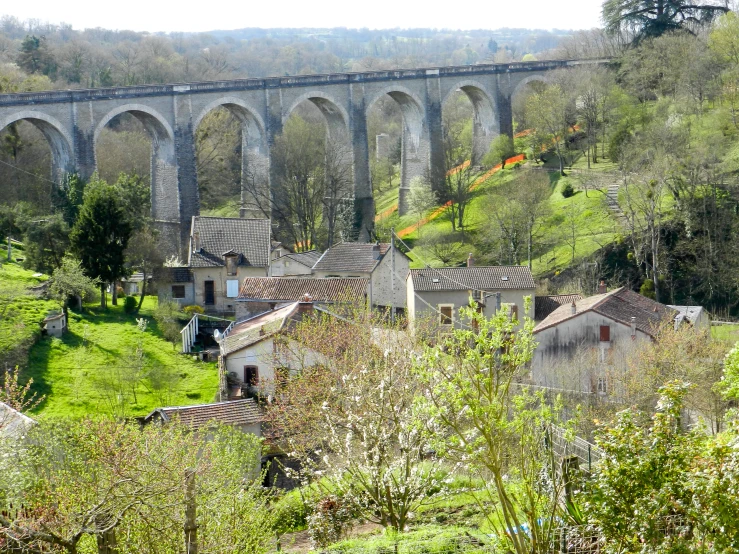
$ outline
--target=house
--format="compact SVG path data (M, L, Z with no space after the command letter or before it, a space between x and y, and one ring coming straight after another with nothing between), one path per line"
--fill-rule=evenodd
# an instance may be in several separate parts
M193 274L194 303L201 306L209 313L231 314L235 313L235 302L239 292L239 284L245 277L265 277L269 274L270 256L272 248L270 221L266 219L249 219L193 216L192 221L188 265Z
M274 277L303 276L312 274L312 269L315 264L320 258L322 254L321 252L314 250L298 253L287 252L281 249L284 253L278 257L273 256L270 268L270 276Z
M678 312L675 318L675 330L682 324L691 324L694 328L702 330L710 330L711 323L709 315L703 307L699 306L688 306L670 305L668 306Z
M320 313L332 316L328 311L314 305L312 299L307 297L299 302L293 302L235 324L219 339L221 363L229 382L230 396L237 397L244 393L265 396L274 394L277 371L284 371L289 375L316 364L321 360L321 356L309 348L296 344L284 335L304 318ZM225 388L226 383L222 383L221 388Z
M67 329L66 315L63 313L54 314L50 315L44 319L44 329L48 335L60 338Z
M178 303L182 307L195 304L195 293L193 273L189 267L164 267L160 276L157 280L158 284L158 297L160 305L164 300L172 300Z
M144 276L142 272L137 272L127 277L121 278L119 282L120 286L123 288L125 295L140 295L143 286ZM150 291L149 285L151 282L151 274L147 278L147 291Z
M405 282L410 268L410 258L396 247L386 243L366 243L340 242L325 251L312 268L313 276L317 278L364 278L369 280L368 296L370 306L377 309L394 310L396 314L403 315L406 310L406 291Z
M582 300L582 295L578 294L564 294L560 295L545 295L541 296L537 295L535 298L535 312L534 319L537 323L543 320L556 309L563 305L569 305L573 302Z
M366 306L369 290L369 279L363 278L330 278L311 278L251 277L243 280L236 306L236 317L240 318L249 315L254 315L275 309L278 304L293 303L299 301L308 295L316 305L349 304L360 306Z
M28 430L37 422L4 403L0 402L0 438L13 439L17 439L23 437Z
M520 266L475 266L469 257L467 267L451 267L416 269L411 270L406 282L408 302L408 320L413 324L420 319L431 318L436 320L441 329L462 328L465 324L459 313L460 308L469 306L473 298L486 318L490 318L501 308L508 307L512 315L522 320L524 315L533 316L535 306L531 305L528 315L523 313L525 297L534 297L535 287L534 279L528 267Z
M612 291L577 300L556 309L536 326L533 333L538 345L534 353L531 366L533 380L537 385L606 393L609 388L605 367L620 346L629 350L633 341L653 340L659 326L664 322L673 320L678 314L676 310L641 295L626 288L622 287ZM588 371L583 372L573 360L588 353L593 354L587 361Z
M141 420L144 424L157 423L166 423L176 420L196 430L206 429L213 422L232 426L243 432L253 434L261 438L261 424L263 417L262 411L254 399L240 399L240 400L188 406L166 407L155 409Z

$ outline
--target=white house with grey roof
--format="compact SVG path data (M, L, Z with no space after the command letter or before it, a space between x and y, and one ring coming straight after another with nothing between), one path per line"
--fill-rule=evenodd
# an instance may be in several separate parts
M188 265L193 277L194 303L201 306L209 313L234 314L241 281L247 277L265 277L269 275L270 255L272 248L270 219L249 219L194 216L192 220Z
M315 264L320 258L322 253L315 250L297 253L287 252L283 251L284 253L278 257L273 256L270 268L270 277L279 277L310 276L312 273L312 269Z
M393 309L399 314L404 314L406 309L406 289L405 282L410 268L410 258L396 247L391 249L391 245L387 243L366 243L340 242L325 251L312 268L314 277L319 278L365 278L369 280L368 294L370 306L377 309Z
M529 267L519 266L473 266L470 259L467 267L454 267L411 269L406 282L408 303L408 319L411 324L420 319L431 319L436 321L441 328L460 328L466 324L459 312L460 308L469 306L472 299L478 304L478 308L488 318L492 317L500 308L506 308L519 319L523 320L525 296L532 297L528 315L533 318L535 283Z

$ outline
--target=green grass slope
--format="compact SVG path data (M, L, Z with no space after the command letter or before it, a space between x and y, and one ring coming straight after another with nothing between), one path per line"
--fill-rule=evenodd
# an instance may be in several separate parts
M40 416L80 416L97 413L129 417L143 415L160 406L206 403L214 400L218 384L216 363L204 363L180 354L177 347L163 338L152 316L157 302L156 297L147 297L138 317L148 319L148 327L143 333L138 329L136 316L123 313L122 302L105 310L87 307L84 314L70 313L70 330L62 339L45 336L30 349L28 369L23 376L34 378L34 391L47 396L35 412ZM136 352L140 342L143 353L143 362L138 364Z
M41 334L42 322L49 313L59 308L57 303L43 299L29 289L43 282L47 277L33 277L34 272L24 269L14 262L5 262L0 267L0 365L5 366L24 365L28 349Z

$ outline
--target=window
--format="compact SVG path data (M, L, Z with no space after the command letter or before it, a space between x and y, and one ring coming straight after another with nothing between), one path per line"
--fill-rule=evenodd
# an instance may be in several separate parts
M173 299L184 299L185 297L185 286L183 285L172 285L171 290L171 294Z
M518 306L515 304L511 304L510 307L510 313L511 319L514 319L518 321Z
M227 298L234 298L238 296L238 280L226 280L227 290Z
M210 280L204 282L204 305L215 305L215 290L214 281Z
M607 378L603 377L599 377L597 383L597 392L600 394L607 394L608 390L607 382Z
M254 385L254 386L258 384L259 377L258 370L257 366L249 365L244 367L244 382L248 385Z
M134 293L133 294L140 292L139 291L138 283L130 283L130 293Z
M453 314L454 304L446 304L444 305L438 305L439 315L439 321L440 325L452 325L453 321Z
M603 342L610 342L610 326L606 325L601 325L600 328L600 341Z
M226 257L226 263L227 275L237 275L237 257L233 255Z

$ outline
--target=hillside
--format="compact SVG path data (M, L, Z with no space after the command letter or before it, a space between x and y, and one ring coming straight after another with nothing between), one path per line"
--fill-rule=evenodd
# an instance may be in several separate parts
M122 302L105 310L86 305L84 314L70 313L70 330L63 338L43 337L30 350L28 371L24 375L34 379L34 389L47 397L36 411L41 416L80 416L92 413L103 413L126 417L143 415L160 406L198 404L212 401L216 396L218 381L216 364L197 361L180 354L177 348L162 337L152 316L157 304L156 297L147 297L139 317L149 321L146 330L142 332L137 325L137 315L124 314Z

